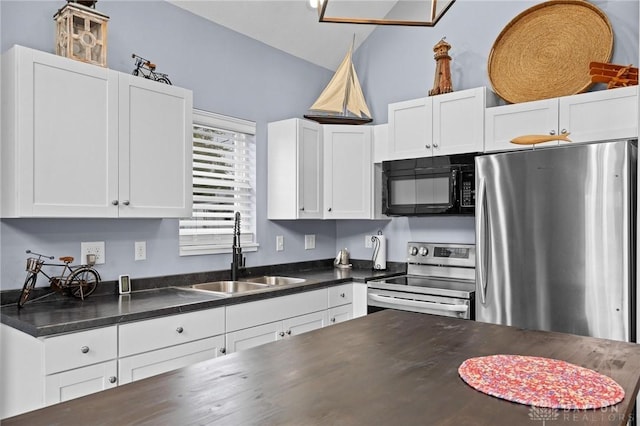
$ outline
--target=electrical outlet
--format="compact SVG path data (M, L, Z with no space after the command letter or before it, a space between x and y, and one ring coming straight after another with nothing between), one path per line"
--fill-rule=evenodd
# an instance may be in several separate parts
M276 251L283 251L284 249L284 238L282 235L278 235L277 237L276 235Z
M312 235L305 235L305 250L311 249L315 249L315 234L310 234Z
M135 251L134 260L137 261L146 260L146 241L135 241L134 246Z
M365 238L365 248L372 248L372 235L366 235Z
M96 256L95 264L104 264L106 260L105 253L105 242L81 242L81 263L87 263L87 255L92 254Z

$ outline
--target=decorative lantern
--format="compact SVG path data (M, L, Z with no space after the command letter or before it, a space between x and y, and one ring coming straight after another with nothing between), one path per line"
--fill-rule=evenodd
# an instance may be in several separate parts
M110 17L80 3L96 3L94 2L73 2L68 0L67 4L53 16L56 23L56 54L84 62L106 67L107 47L107 24Z

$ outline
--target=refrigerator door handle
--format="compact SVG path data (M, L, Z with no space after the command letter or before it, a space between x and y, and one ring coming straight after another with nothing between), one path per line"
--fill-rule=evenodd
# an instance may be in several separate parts
M486 303L486 298L487 286L485 274L486 274L486 253L488 253L488 245L486 228L488 227L488 222L487 218L488 214L485 200L486 198L486 184L485 179L480 178L478 186L478 190L477 205L479 206L476 218L477 221L476 228L478 230L476 250L477 274L477 281L480 294L480 300L483 305Z

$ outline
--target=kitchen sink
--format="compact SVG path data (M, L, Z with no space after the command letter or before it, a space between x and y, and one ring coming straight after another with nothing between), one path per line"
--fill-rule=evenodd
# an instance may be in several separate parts
M296 284L302 283L306 281L305 279L288 277L282 276L259 276L261 277L249 278L244 281L251 283L258 283L265 284L271 286L277 285Z
M216 282L211 282L191 285L190 287L194 289L220 293L230 295L263 289L268 287L268 285L263 283L239 281L214 281Z

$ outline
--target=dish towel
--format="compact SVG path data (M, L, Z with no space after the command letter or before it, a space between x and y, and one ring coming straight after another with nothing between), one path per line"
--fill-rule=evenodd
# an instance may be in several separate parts
M503 399L532 406L562 409L590 409L603 407L615 404L623 400L625 393L622 387L611 378L595 371L559 360L538 357L515 355L493 355L467 359L460 365L458 372L461 378L471 387L486 394Z

